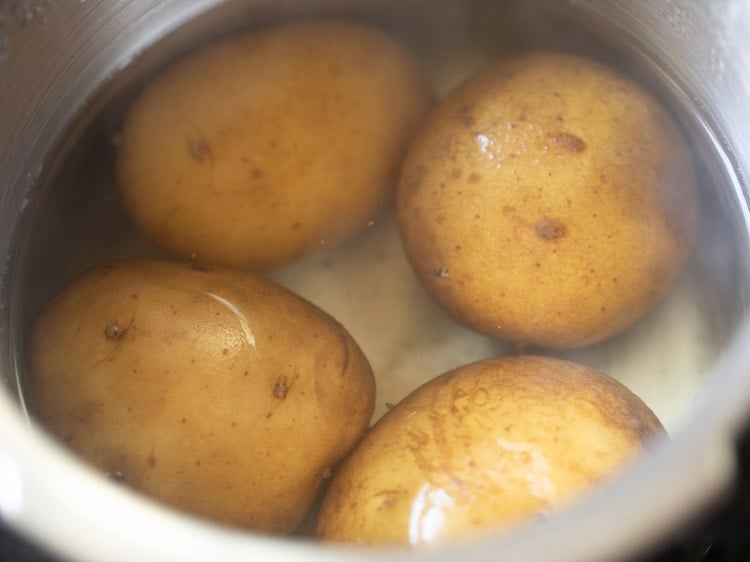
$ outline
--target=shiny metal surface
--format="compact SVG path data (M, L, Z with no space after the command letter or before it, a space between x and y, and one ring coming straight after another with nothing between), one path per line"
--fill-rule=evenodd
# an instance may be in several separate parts
M207 14L201 29L220 28L227 21L258 21L282 15L316 11L349 13L353 3L331 0L314 4L291 1L222 2L218 0L46 1L0 0L0 257L3 263L0 285L0 374L9 391L0 393L0 515L19 530L72 560L314 560L501 560L588 561L621 559L654 544L707 508L729 484L734 470L733 438L750 413L750 325L744 322L709 378L701 406L680 431L612 485L558 517L534 523L502 536L473 541L439 550L411 552L356 551L255 536L209 525L177 514L107 484L29 424L17 403L15 385L15 349L19 344L16 300L20 288L12 257L24 230L35 227L24 219L44 193L45 178L54 174L60 163L51 158L77 139L71 123L85 124L85 115L96 113L102 102L101 89L147 48L175 30L184 29L169 38L177 48L190 42L190 22L203 13ZM724 163L735 175L734 189L720 195L735 208L739 245L748 247L748 197L750 183L750 4L745 0L585 1L571 0L552 4L579 10L584 17L606 22L630 39L660 68L667 68L670 85L701 111L703 122L697 125L708 130ZM408 16L409 7L369 0L358 4L356 10L377 11L387 6ZM446 11L432 17L461 18L461 2L443 2ZM750 302L749 283L743 284L737 296L739 310ZM158 65L159 53L149 65Z

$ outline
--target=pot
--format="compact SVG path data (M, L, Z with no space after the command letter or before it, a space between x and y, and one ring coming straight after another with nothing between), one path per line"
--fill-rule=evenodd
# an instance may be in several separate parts
M4 263L0 285L0 511L5 521L24 535L70 560L301 560L543 560L547 562L619 560L644 552L709 512L730 488L736 474L735 439L750 417L750 216L748 209L750 162L750 47L750 4L743 0L599 1L577 0L500 3L416 0L408 2L323 0L312 2L257 0L128 0L106 3L7 0L0 4L0 254ZM703 188L704 220L688 277L654 316L611 344L571 353L570 357L609 366L629 364L622 377L661 404L671 435L617 479L557 515L494 535L435 549L409 551L322 546L305 539L279 539L229 529L173 511L107 481L48 436L27 414L23 400L23 333L29 317L52 292L91 261L141 252L141 241L127 233L115 199L95 197L100 179L108 174L108 157L97 152L101 139L116 140L117 116L139 85L173 57L228 31L289 17L317 14L363 17L384 26L422 53L425 64L439 68L434 83L440 92L487 60L487 44L502 49L564 46L575 50L598 51L650 86L680 121L698 156ZM281 281L299 276L280 273Z

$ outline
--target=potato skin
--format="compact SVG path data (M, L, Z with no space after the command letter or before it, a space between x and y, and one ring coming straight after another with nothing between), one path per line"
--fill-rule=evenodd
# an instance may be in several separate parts
M110 475L137 490L177 508L225 524L274 533L290 533L305 515L324 476L355 444L369 425L374 403L374 381L369 364L356 343L340 324L311 304L276 285L250 274L157 261L123 261L95 268L68 286L38 317L31 332L27 390L32 414L74 451Z
M398 169L411 136L432 101L426 81L410 55L384 33L364 25L339 21L312 20L281 24L223 40L177 62L144 89L124 121L117 159L117 178L125 205L136 223L160 248L200 262L258 270L274 269L324 246L337 244L376 218L395 192Z
M398 196L399 223L407 254L426 289L455 319L484 334L517 342L559 348L577 347L600 341L624 329L652 309L669 290L689 254L697 221L697 186L690 150L672 120L653 98L627 78L594 61L560 53L535 53L509 58L477 74L446 97L431 114L405 160Z
M645 404L622 385L604 374L570 362L539 356L518 356L485 360L450 371L420 387L379 420L336 473L324 499L317 532L321 540L374 544L386 543L419 545L461 538L481 530L501 528L550 511L569 502L634 459L648 440L663 433L662 425Z

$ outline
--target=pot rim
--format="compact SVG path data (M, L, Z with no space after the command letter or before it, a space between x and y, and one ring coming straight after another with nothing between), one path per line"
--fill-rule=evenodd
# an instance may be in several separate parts
M0 392L0 515L23 533L64 556L78 560L100 561L104 551L113 562L137 559L189 562L220 557L223 561L246 560L339 560L454 560L464 556L476 560L533 560L583 562L629 556L635 547L644 548L672 533L727 489L735 473L734 440L750 413L750 319L746 319L708 378L703 399L692 417L675 433L671 441L664 440L626 472L591 495L552 518L539 520L502 533L440 548L411 551L384 549L368 550L316 545L303 541L267 537L221 527L174 511L106 481L28 420L8 392ZM742 209L745 226L749 225L747 172L750 168L750 110L744 109L740 119L732 120L730 114L720 112L710 115L723 133L716 146L731 147L723 157L736 174L736 199L745 203ZM113 66L99 68L96 72L115 71L143 49L183 23L222 2L214 0L194 2L164 2L162 9L172 14L168 23L125 43ZM600 2L596 11L611 22L616 19L606 8L632 20L638 15L627 2ZM742 92L750 97L750 74L725 71L722 80L737 80L736 110L741 110ZM715 3L733 10L731 17L750 23L750 6L735 0L722 0ZM743 48L734 53L734 69L750 68L750 42L744 41ZM21 165L9 166L10 183L29 185L34 182L22 176ZM661 40L653 36L655 52L659 52ZM643 509L642 497L661 501L648 501L648 510ZM6 252L10 242L3 239L0 249ZM41 142L36 152L43 155L45 145ZM570 4L583 5L583 0L567 0ZM81 529L90 530L82 538Z

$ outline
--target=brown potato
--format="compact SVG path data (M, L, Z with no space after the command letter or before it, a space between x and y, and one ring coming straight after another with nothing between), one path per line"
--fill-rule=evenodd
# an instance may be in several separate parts
M690 150L665 110L639 86L602 64L572 55L539 53L513 57L481 72L448 95L431 116L409 152L401 178L398 200L399 223L407 254L424 286L455 319L484 334L518 342L553 347L576 347L603 340L641 318L668 292L689 254L696 226L697 208L696 182Z
M175 63L145 89L128 114L123 127L117 161L117 178L125 204L138 227L163 249L200 262L260 270L273 269L322 247L340 242L376 218L392 197L397 181L398 168L411 135L430 103L428 88L420 70L405 51L384 33L361 24L330 21L304 21L277 25L224 40Z
M97 267L68 286L40 315L31 332L28 389L31 412L53 433L85 459L128 486L179 509L226 524L275 533L290 533L305 515L322 480L359 439L368 426L374 405L374 380L366 357L341 325L314 306L274 284L247 273L196 268L181 264L151 261L129 261Z
M323 501L317 532L322 540L364 543L428 544L463 537L481 530L500 528L558 509L622 468L640 453L646 441L663 433L662 426L648 407L620 383L598 372L573 363L545 357L521 356L480 361L448 372L416 390L380 420L337 471Z

